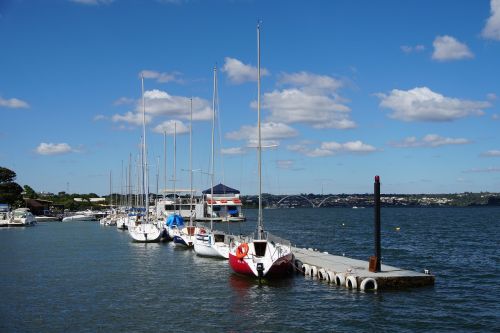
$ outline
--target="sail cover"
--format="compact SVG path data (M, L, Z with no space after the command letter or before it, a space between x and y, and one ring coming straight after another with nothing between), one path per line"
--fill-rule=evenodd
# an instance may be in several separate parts
M183 218L179 215L175 214L173 214L169 216L166 222L166 225L169 227L176 226L179 228L183 227L184 226L184 222Z

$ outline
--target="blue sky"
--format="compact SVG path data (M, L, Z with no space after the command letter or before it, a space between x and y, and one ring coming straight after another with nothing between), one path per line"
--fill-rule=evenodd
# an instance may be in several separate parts
M261 36L263 144L278 145L263 152L263 191L276 194L323 193L371 193L374 175L380 175L383 193L440 193L500 191L500 79L500 0L462 1L447 0L389 1L281 1L221 0L217 1L51 0L47 1L5 0L0 2L0 165L16 171L20 185L29 185L37 191L108 194L110 171L114 192L122 191L130 153L136 161L141 134L141 72L145 79L150 188L156 190L156 173L160 173L160 188L164 188L163 133L167 131L167 187L172 188L174 161L173 127L176 123L176 188L189 188L189 99L193 97L193 163L195 188L202 191L210 186L209 176L213 67L217 66L219 104L216 131L215 179L251 195L258 191L255 142L257 117L256 52L256 21L262 20Z

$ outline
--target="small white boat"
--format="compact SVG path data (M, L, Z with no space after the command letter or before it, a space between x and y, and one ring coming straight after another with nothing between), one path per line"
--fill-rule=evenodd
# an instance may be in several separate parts
M134 241L147 243L148 242L158 242L160 239L161 233L159 228L155 224L151 223L140 223L140 224L128 228L129 233Z
M203 191L204 197L202 205L202 210L197 215L202 217L205 221L207 218L206 212L208 211L210 223L210 229L208 232L203 229L196 233L194 244L194 249L198 256L203 256L212 257L225 259L229 259L229 246L228 237L225 233L213 230L214 217L221 218L220 214L215 214L214 208L218 207L218 212L221 213L220 204L228 203L225 189L229 189L224 185L220 184L214 187L214 136L215 126L216 106L219 103L216 103L217 93L217 68L214 66L214 87L212 111L212 131L211 152L212 152L210 164L211 184L211 188L207 190ZM220 193L224 195L219 204L214 199L214 193ZM229 194L231 196L231 200L236 200L236 196L233 199L233 195ZM229 192L236 192L232 188ZM207 197L211 199L206 200Z
M63 217L62 222L83 221L91 221L95 220L95 218L94 216L90 216L86 214L75 214L75 215Z
M144 78L141 76L142 94L142 99L143 115L142 128L143 132L142 137L141 153L142 161L142 188L144 191L145 205L142 216L138 215L134 225L128 225L128 231L133 240L133 241L146 243L151 242L159 242L162 233L157 224L149 219L149 189L147 160L146 139L145 119L145 115L144 84Z
M9 223L12 219L12 214L8 205L0 204L0 227L7 227Z
M202 256L219 258L224 259L229 259L229 245L233 237L225 234L224 232L216 231L201 233L197 233L194 245L194 249L197 255Z
M14 209L12 216L12 217L8 223L9 228L10 227L14 227L21 226L21 227L32 226L36 224L36 220L34 216L30 211L28 208L19 208L15 210Z

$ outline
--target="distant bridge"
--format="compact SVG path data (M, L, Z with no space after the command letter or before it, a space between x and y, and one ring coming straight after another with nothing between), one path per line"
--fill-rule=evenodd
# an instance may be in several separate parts
M318 208L322 206L323 204L324 203L329 199L336 197L337 196L329 196L327 197L320 202L316 207Z
M316 208L315 204L310 200L306 197L299 195L288 195L290 196L286 196L278 201L277 204L277 205L281 204L284 200L289 198L292 197L298 197L304 199L310 203L313 208Z

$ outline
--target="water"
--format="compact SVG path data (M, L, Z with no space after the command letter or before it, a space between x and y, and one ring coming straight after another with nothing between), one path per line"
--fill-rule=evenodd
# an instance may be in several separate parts
M353 291L301 276L260 285L254 281L234 275L226 261L197 257L192 251L177 249L171 244L146 244L132 243L127 233L92 222L42 223L35 227L23 229L0 229L0 332L144 332L149 331L188 332L335 332L500 331L499 280L500 255L498 246L500 226L500 208L382 208L382 262L395 266L420 271L429 268L436 276L436 286L395 291L365 292ZM277 209L264 211L266 228L275 234L291 240L295 245L366 260L373 252L373 209ZM230 226L234 233L254 230L255 210L246 211L250 221Z

